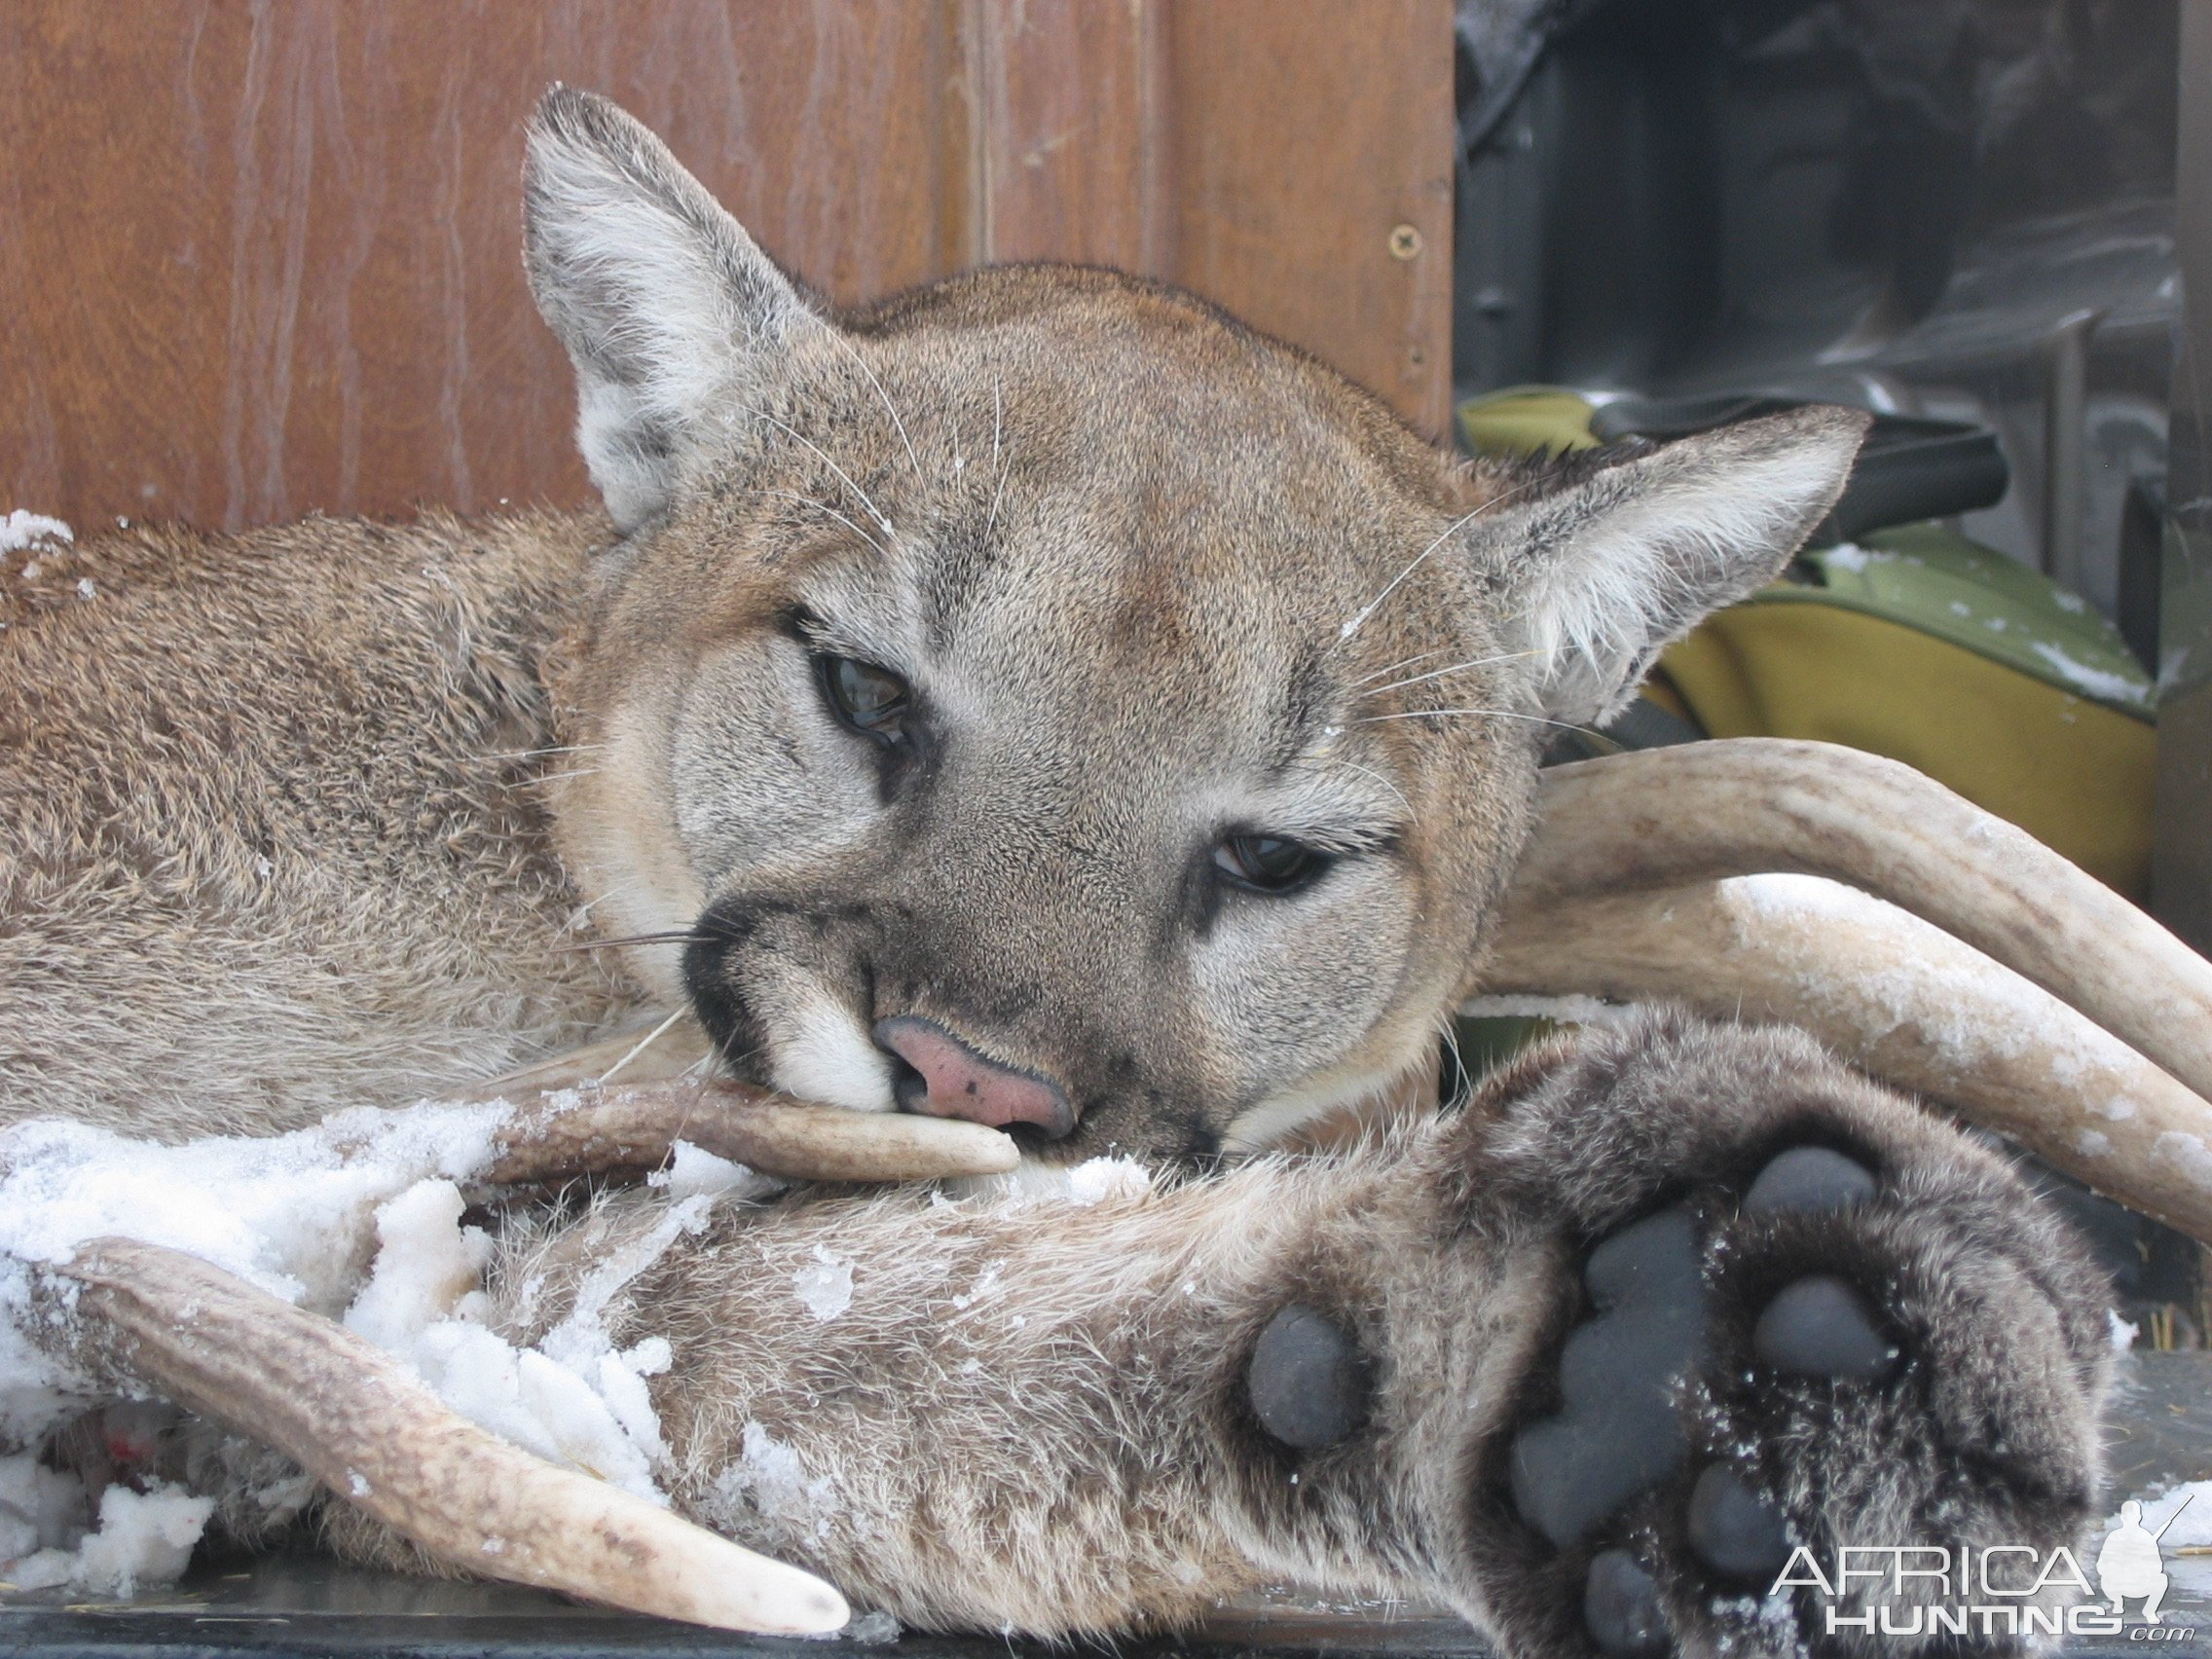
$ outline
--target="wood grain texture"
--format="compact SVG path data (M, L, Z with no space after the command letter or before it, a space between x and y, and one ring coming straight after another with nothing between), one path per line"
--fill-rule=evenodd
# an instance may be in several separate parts
M1115 265L1190 285L1374 386L1426 431L1442 431L1449 397L1450 0L633 0L627 4L183 0L86 8L69 0L15 0L0 12L0 58L17 67L0 112L0 507L29 506L84 525L126 514L233 527L325 511L395 514L430 500L472 511L506 500L580 501L586 487L569 437L572 396L559 350L531 309L517 257L521 123L541 88L559 78L608 92L647 122L787 266L841 304L870 298L986 260L1059 258ZM1410 261L1389 252L1394 226L1416 226L1423 250Z

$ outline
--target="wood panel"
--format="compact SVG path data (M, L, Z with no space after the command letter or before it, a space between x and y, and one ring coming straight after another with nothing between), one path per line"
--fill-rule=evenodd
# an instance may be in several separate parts
M69 0L15 0L0 12L0 58L17 69L0 109L0 508L21 504L80 521L158 514L233 527L322 510L390 514L426 500L476 510L505 499L581 499L566 365L531 309L518 266L517 185L522 119L543 85L560 78L608 92L651 125L783 262L842 303L871 297L987 259L1064 258L1106 263L1184 282L1338 363L1435 432L1448 404L1450 0L639 0L616 4L185 0L86 7ZM1419 255L1391 253L1397 226L1415 227Z

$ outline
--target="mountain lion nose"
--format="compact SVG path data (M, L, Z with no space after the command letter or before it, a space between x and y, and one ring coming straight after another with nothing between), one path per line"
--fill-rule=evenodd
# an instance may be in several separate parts
M1062 1088L1033 1075L1017 1071L980 1055L938 1023L912 1014L882 1019L873 1026L874 1041L904 1064L894 1084L894 1096L900 1110L966 1120L1002 1129L1015 1124L1034 1124L1054 1140L1066 1136L1074 1126L1074 1113Z

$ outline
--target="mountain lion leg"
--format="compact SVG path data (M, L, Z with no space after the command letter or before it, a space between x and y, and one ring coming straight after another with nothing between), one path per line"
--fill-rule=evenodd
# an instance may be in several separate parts
M1829 1642L1816 1591L1766 1594L1797 1544L1830 1564L1839 1545L2071 1545L2094 1496L2096 1410L2109 1347L2099 1282L2071 1235L1998 1158L1828 1060L1803 1037L1655 1016L1537 1053L1460 1112L1336 1159L1256 1161L1217 1178L1078 1203L933 1203L908 1193L723 1212L621 1290L600 1315L619 1347L663 1338L681 1382L655 1390L678 1508L916 1624L1067 1632L1185 1621L1261 1576L1445 1599L1518 1655L1746 1652ZM642 1210L615 1204L535 1250L510 1252L498 1277L519 1337L563 1318Z

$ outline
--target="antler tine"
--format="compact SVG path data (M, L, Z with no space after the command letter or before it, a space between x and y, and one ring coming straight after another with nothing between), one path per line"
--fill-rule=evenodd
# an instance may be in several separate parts
M289 1456L342 1498L405 1535L432 1555L472 1573L547 1588L642 1612L746 1632L810 1635L841 1628L849 1612L838 1592L808 1573L745 1550L616 1487L554 1466L498 1440L449 1411L381 1351L333 1322L291 1306L200 1259L166 1248L112 1237L94 1241L59 1272L80 1283L76 1307L86 1334L107 1361L183 1406Z
M2203 1096L2212 1096L2212 965L2139 909L2019 829L1983 811L1909 766L1836 745L1774 739L1735 739L1617 756L1550 769L1543 776L1540 826L1515 877L1511 905L1525 916L1592 892L1648 888L1748 873L1787 871L1825 876L1865 889L1955 935L2050 992Z
M776 1099L735 1084L672 1082L548 1093L519 1109L496 1138L493 1160L480 1178L497 1185L520 1185L615 1169L656 1166L679 1139L769 1175L803 1180L888 1182L1005 1173L1019 1163L1019 1149L1008 1135L974 1123L903 1114L874 1114Z
M712 1041L694 1019L678 1014L653 1026L605 1039L478 1086L461 1102L523 1101L495 1142L494 1161L479 1178L492 1185L522 1185L661 1164L678 1139L785 1180L897 1182L1004 1173L1019 1165L1019 1148L1005 1134L976 1124L892 1113L869 1113L791 1101L738 1083L698 1076L714 1053Z
M1712 1016L1780 1020L1800 1025L1872 1074L1950 1105L1974 1122L2011 1133L2056 1166L2202 1240L2212 1240L2212 1105L2053 995L1931 923L1837 882L1796 875L1767 875L1532 904L1516 892L1483 994L1682 1002Z

